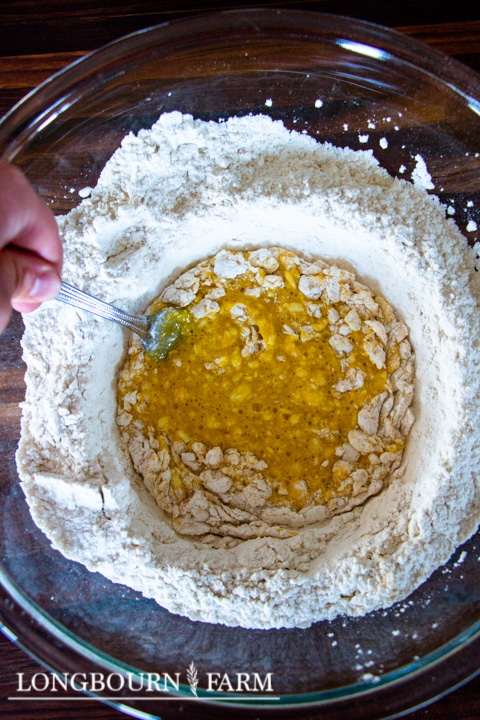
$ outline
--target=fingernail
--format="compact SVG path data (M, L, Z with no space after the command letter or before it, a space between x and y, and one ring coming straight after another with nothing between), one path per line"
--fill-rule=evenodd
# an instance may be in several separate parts
M60 289L60 282L58 277L55 273L47 271L37 276L29 293L29 297L35 300L41 301L45 300L52 299L57 295Z

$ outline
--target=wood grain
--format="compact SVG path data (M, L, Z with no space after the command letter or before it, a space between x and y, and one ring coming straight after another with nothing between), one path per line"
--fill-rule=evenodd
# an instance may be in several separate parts
M261 5L344 14L396 28L408 35L423 41L480 73L480 22L476 3L406 0L399 4L374 0L317 0L290 2L239 2L214 0L199 2L191 0L136 2L108 0L12 0L0 3L0 117L32 89L56 72L88 52L125 34L159 23L168 22L201 12L222 9L238 9ZM18 683L17 673L24 673L27 680L43 669L0 633L0 717L29 720L33 717L45 720L63 720L67 718L81 718L87 720L116 720L125 715L96 701L72 702L49 700L44 702L8 700L16 694ZM24 393L23 372L9 362L8 349L0 359L0 438L14 442L18 434L20 412L18 406ZM452 718L480 720L480 677L433 704L406 716L410 720L446 720ZM22 326L17 316L7 332L16 343Z

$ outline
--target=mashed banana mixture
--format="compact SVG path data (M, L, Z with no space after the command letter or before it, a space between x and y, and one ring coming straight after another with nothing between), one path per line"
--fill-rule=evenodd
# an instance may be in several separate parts
M289 537L295 529L352 509L380 491L401 462L405 440L413 421L412 411L414 363L406 326L398 320L388 302L357 281L352 273L321 261L309 262L291 252L275 247L246 252L223 251L182 274L150 309L152 313L169 303L188 309L195 321L189 323L189 332L162 362L146 354L138 337L133 339L119 382L119 412L117 420L135 466L160 507L170 515L176 531L219 545L219 539L244 539L262 536Z
M78 206L58 221L65 248L64 279L134 314L173 305L189 315L186 334L164 359L152 362L124 328L53 301L25 318L24 352L27 385L17 463L22 486L34 520L62 554L192 620L258 628L301 627L342 614L361 615L404 599L476 531L480 518L480 402L480 290L474 255L440 200L408 180L391 177L369 152L336 148L261 115L208 123L176 112L162 115L152 128L128 135L103 169L95 188L82 191Z

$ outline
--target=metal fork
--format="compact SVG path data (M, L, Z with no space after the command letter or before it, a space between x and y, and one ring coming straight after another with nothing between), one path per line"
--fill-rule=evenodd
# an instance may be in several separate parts
M191 316L189 312L183 309L167 307L151 315L133 315L122 310L62 281L61 290L56 299L60 301L117 323L131 330L140 336L145 351L150 355L158 359L164 359L169 351L183 336L191 320Z
M56 299L65 303L87 311L101 317L123 325L139 335L142 339L146 339L151 322L151 316L133 315L122 310L62 281L61 290Z

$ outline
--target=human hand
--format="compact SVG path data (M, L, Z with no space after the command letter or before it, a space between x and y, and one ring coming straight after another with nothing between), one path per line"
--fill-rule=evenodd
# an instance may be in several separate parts
M45 300L54 298L60 290L62 261L62 247L53 213L37 194L22 173L12 165L0 160L0 333L7 325L13 308L23 313L33 311Z

